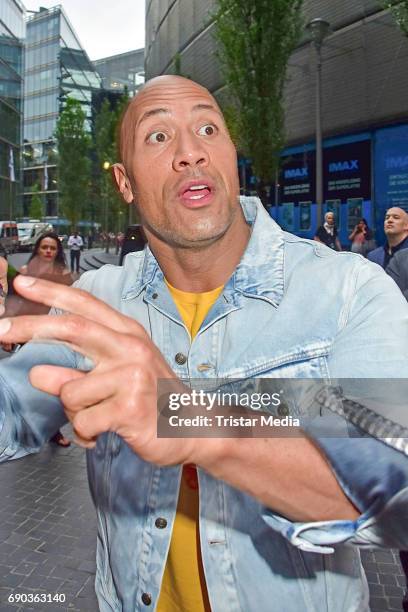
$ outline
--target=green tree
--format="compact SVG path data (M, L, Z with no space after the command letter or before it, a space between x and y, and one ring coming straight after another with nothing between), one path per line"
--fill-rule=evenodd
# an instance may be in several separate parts
M385 8L388 8L394 17L398 25L406 36L408 37L408 0L403 0L399 2L392 1L390 0L386 0L383 4Z
M303 0L219 0L216 15L216 37L218 44L218 54L228 93L228 104L224 106L225 116L233 137L240 151L251 158L253 170L258 179L258 192L262 194L263 184L273 180L279 165L279 154L285 141L284 128L283 91L285 83L288 60L300 38L303 26L301 11Z
M35 184L32 188L32 195L29 210L29 217L32 219L37 219L41 220L44 214L43 210L43 202L42 197L39 193L41 189L39 185Z
M86 116L79 101L73 98L68 98L65 106L59 116L55 133L58 147L58 173L62 212L69 220L74 228L83 216L87 214L89 202L90 168L90 161L89 156L91 140L86 127Z
M110 170L111 165L119 159L118 154L118 130L121 117L129 98L126 90L125 94L119 99L113 108L108 98L105 98L98 113L95 118L94 131L95 161L96 165L95 176L96 183L95 188L95 192L101 205L99 207L99 219L104 229L117 231L118 227L118 220L124 215L120 215L123 209L123 202L113 183Z

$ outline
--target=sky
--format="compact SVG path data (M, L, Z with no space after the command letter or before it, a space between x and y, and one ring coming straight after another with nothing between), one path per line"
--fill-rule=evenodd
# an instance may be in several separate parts
M47 8L61 4L83 47L88 54L91 60L98 59L144 47L145 39L145 0L34 0L22 0L27 10L38 10L40 6Z

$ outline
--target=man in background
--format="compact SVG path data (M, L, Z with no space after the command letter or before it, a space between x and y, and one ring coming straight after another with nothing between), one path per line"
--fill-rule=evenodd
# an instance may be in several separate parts
M80 254L84 244L81 236L75 231L69 238L68 242L68 246L70 250L70 262L71 272L75 272L79 275Z
M384 230L387 240L384 246L379 247L370 252L367 256L369 260L374 262L386 269L390 261L397 252L408 247L408 213L403 209L399 207L391 207L386 212L384 222Z

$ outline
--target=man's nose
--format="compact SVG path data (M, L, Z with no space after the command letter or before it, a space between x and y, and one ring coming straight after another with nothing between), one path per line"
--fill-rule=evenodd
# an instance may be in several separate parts
M173 168L179 172L188 168L192 169L198 166L207 166L209 162L209 156L200 138L190 133L188 134L184 134L179 136L176 150L173 161Z

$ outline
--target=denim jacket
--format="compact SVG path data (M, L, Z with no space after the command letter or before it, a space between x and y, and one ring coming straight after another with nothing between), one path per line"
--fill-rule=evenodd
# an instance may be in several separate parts
M247 221L252 227L251 238L242 259L192 342L166 287L161 270L149 249L126 256L124 268L111 266L83 275L78 285L142 324L179 378L247 378L408 377L408 305L391 279L379 268L355 254L335 252L320 244L285 233L275 224L255 198L245 198L241 200ZM200 492L200 536L204 570L213 612L258 612L289 610L295 612L347 612L368 610L368 591L357 546L407 546L408 457L373 438L321 438L312 428L310 432L325 453L342 487L362 513L357 521L327 521L294 524L246 494L198 469ZM99 436L95 449L87 452L89 484L96 508L98 529L96 590L102 612L154 610L157 602L176 510L181 472L180 466L158 467L142 460L114 432ZM0 365L0 457L4 460L36 451L65 420L59 400L32 388L26 378L33 364L44 363L86 369L88 361L59 343L30 343ZM186 354L186 364L176 363L176 353Z

